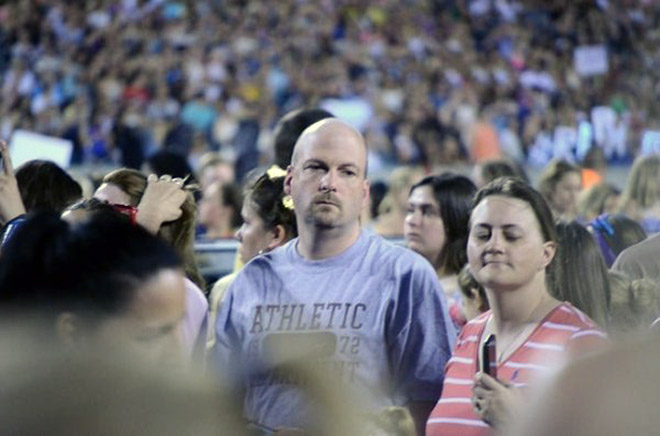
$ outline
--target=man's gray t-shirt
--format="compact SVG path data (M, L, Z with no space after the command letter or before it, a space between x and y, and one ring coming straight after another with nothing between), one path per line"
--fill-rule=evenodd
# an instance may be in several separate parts
M363 231L355 244L336 257L318 261L308 261L298 254L295 239L280 249L254 259L246 265L229 289L218 315L216 325L216 354L220 371L231 374L241 373L245 378L245 413L248 419L269 428L296 427L305 423L306 400L293 386L297 381L272 370L279 358L274 355L297 344L307 344L314 348L307 360L313 359L320 370L333 371L344 380L369 392L369 409L405 404L411 401L437 401L442 389L444 367L451 354L455 334L438 280L428 262L416 253L388 242L379 236Z
M635 280L645 278L655 281L656 283L660 283L660 234L657 234L629 247L620 253L612 266L612 269L624 273L631 280Z

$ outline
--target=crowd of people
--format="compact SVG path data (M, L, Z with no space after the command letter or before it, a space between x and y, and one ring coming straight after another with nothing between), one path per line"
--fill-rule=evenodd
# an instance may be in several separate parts
M15 433L90 433L203 434L363 434L367 435L618 434L624 423L644 434L654 420L656 327L660 322L660 158L654 144L656 79L653 43L660 11L652 2L382 1L286 2L96 1L80 6L63 2L18 2L0 6L1 138L21 128L73 141L73 165L111 164L114 169L89 177L39 158L14 167L8 141L0 141L0 369L3 427ZM195 243L236 239L234 270L223 278L204 275ZM634 162L623 188L607 182L607 163ZM640 396L607 403L629 387ZM603 72L586 71L600 64L603 47L607 56ZM540 167L538 181L527 176L529 165ZM369 176L395 168L387 178Z
M47 340L53 359L65 351L79 357L82 365L101 350L140 362L123 376L130 377L145 364L156 365L179 381L188 373L209 375L199 397L214 395L217 415L201 409L202 426L222 423L239 432L266 434L282 432L349 434L434 434L486 434L521 427L529 417L525 407L556 372L651 330L660 316L660 290L655 259L657 235L647 238L648 214L626 216L618 208L649 197L660 179L656 173L637 174L656 156L640 157L628 182L642 185L628 188L612 202L602 201L596 217L589 220L580 206L584 179L580 168L566 161L551 161L536 190L519 167L507 160L485 161L471 177L453 172L424 175L423 169L413 170L396 192L408 192L402 220L389 220L384 236L378 233L378 219L370 212L389 213L403 201L384 201L387 207L371 205L367 145L364 136L347 122L331 116L309 121L289 138L287 171L276 165L249 177L240 202L241 225L235 232L238 245L235 273L206 284L194 252L197 207L204 207L204 196L195 200L193 176L149 175L127 167L111 171L101 179L90 198L76 181L53 162L33 160L14 170L7 143L0 144L4 172L0 178L0 213L3 224L0 258L0 308L9 333L23 326L21 337L29 343ZM207 188L221 194L230 182L209 177ZM304 109L284 118L298 120L308 115ZM284 121L277 131L288 131Z
M660 130L655 102L658 92L656 57L659 9L652 1L543 1L488 0L398 1L279 2L273 8L257 1L101 0L86 2L84 9L68 2L31 0L0 5L1 136L8 139L18 128L64 138L74 143L73 164L111 163L137 168L161 146L189 156L196 165L204 150L218 151L235 166L238 181L252 168L273 158L269 142L274 124L286 113L299 106L319 106L349 121L369 139L372 170L377 173L401 164L419 164L428 168L500 154L519 163L542 166L553 158L582 161L591 143L600 146L608 162L629 162L636 156L656 149Z

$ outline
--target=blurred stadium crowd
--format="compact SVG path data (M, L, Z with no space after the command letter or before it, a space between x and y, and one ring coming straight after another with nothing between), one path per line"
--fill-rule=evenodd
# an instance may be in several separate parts
M419 164L431 169L456 161L471 162L499 154L531 166L543 166L554 157L580 162L593 144L600 146L608 163L629 163L644 146L654 149L658 119L656 100L660 89L657 70L660 7L652 1L515 1L511 0L365 1L197 1L139 0L70 2L30 0L0 5L0 136L8 139L17 128L69 139L74 145L73 164L109 164L139 168L146 158L162 147L189 157L194 168L204 151L217 151L235 165L239 181L248 170L272 160L272 127L285 112L304 106L320 106L351 123L364 133L371 148L370 169L376 173L397 165Z

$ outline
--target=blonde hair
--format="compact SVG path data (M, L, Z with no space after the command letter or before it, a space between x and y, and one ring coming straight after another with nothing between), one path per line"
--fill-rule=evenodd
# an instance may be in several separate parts
M416 436L417 434L414 422L408 408L392 406L382 410L376 415L375 422L376 426L387 435L392 436Z
M469 264L466 263L460 271L457 277L458 284L464 299L474 299L475 297L472 292L472 290L476 290L480 299L478 310L482 313L489 310L490 306L484 289L482 285L476 281L470 269Z
M613 185L606 183L599 183L581 192L578 198L577 210L579 216L589 220L596 218L606 212L612 212L605 209L608 200L612 197L616 197L620 195L620 191Z
M195 219L197 208L192 193L196 186L185 187L188 192L186 199L181 207L182 213L178 219L162 224L157 235L171 245L183 259L186 276L197 285L200 289L205 290L206 285L196 261L194 250L194 233ZM147 176L141 172L133 169L121 168L108 173L103 179L103 183L113 184L129 195L132 206L138 206L147 184Z
M542 173L539 180L538 190L544 197L550 206L554 207L551 200L555 189L557 185L563 178L566 174L573 173L581 174L580 168L577 166L563 159L555 159L548 164Z
M609 332L617 337L650 329L653 322L660 314L660 289L657 283L649 279L643 279L631 280L623 274L615 271L610 271L609 276L611 295L611 300L609 314Z
M401 167L394 169L389 179L389 186L386 194L378 207L378 215L386 214L399 207L397 203L397 196L403 193L407 196L410 190L411 186L421 179L423 174L422 170L420 168L412 167Z
M656 204L660 199L660 156L652 155L637 158L634 163L621 199L619 210L623 213L629 214L632 218L637 219L642 218L639 216L635 216L635 213L640 214L642 209L646 209ZM631 214L631 208L636 212Z

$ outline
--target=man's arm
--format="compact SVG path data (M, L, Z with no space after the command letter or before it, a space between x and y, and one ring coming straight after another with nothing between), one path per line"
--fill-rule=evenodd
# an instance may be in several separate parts
M411 414L419 434L424 434L426 421L441 394L444 377L444 368L451 355L455 333L449 317L441 287L430 265L422 264L420 258L420 262L412 266L399 280L400 287L395 310L388 329L393 340L389 345L392 374L396 381L395 390L409 400L406 406Z
M15 176L8 145L5 141L0 140L0 157L2 160L2 174L0 174L0 222L4 225L16 218L27 213L23 203L18 186L17 180Z

